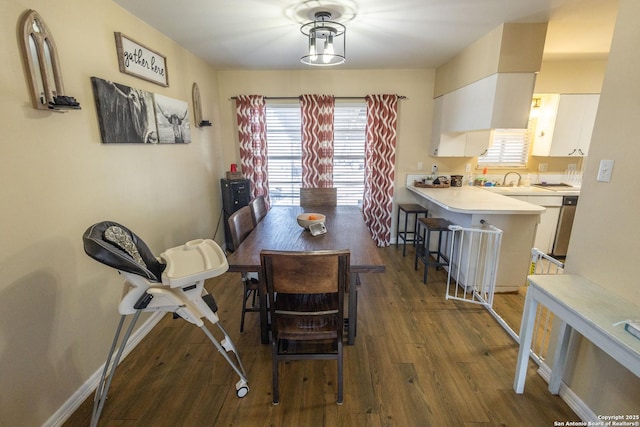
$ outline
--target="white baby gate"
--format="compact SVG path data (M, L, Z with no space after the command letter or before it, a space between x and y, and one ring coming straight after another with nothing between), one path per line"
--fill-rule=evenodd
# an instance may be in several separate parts
M481 221L482 226L466 228L454 225L449 227L453 234L452 244L450 248L450 262L447 283L446 299L453 299L482 305L490 310L493 302L500 250L502 238L502 230Z
M452 244L449 249L450 253L450 263L447 281L446 299L452 299L481 305L487 309L516 342L520 342L519 336L493 308L493 302L502 236L501 230L482 221L481 226L466 228L454 225L449 227L453 233ZM540 367L547 366L544 362L548 349L552 327L553 315L546 307L539 305L537 311L531 351L531 357ZM529 275L542 274L562 274L565 264L533 247Z

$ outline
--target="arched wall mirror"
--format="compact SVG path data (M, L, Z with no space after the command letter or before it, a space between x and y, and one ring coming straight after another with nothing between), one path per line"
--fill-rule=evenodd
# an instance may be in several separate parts
M201 104L200 93L198 85L194 81L192 88L192 97L194 108L194 121L196 127L200 127L211 126L211 122L202 118L202 111Z
M39 14L34 10L27 10L22 17L20 23L22 55L25 63L33 108L37 109L52 110L71 108L79 108L79 104L71 97L65 97L61 72L55 43L52 34Z
M192 98L194 109L194 118L195 124L198 128L202 119L201 102L199 89L198 85L194 81L192 88Z

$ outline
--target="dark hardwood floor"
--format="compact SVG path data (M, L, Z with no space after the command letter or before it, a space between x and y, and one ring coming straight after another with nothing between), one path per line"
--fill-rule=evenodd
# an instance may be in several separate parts
M512 388L518 347L485 309L463 303L445 300L446 273L430 270L429 285L422 285L422 271L413 270L413 250L408 248L406 257L402 258L402 250L392 247L379 249L387 267L385 274L363 274L358 303L358 330L355 345L345 346L344 405L336 405L336 361L296 361L280 365L280 405L271 405L271 359L269 346L260 344L257 313L248 313L243 335L239 331L242 286L238 273L229 273L208 281L207 288L216 298L222 323L236 344L248 373L250 392L244 399L237 399L234 386L238 378L200 329L168 314L122 363L116 372L99 426L401 426L553 426L555 421L580 420L560 398L549 393L546 382L536 374L536 364L531 361L524 395L516 395ZM83 403L64 425L68 427L89 425L93 396ZM500 307L501 316L519 325L518 303L510 303ZM216 326L207 325L215 334Z

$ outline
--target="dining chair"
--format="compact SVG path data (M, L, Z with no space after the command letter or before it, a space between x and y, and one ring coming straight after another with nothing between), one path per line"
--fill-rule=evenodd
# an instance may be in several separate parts
M254 225L255 226L265 217L268 211L264 197L265 196L257 196L250 201L249 205L251 212Z
M244 206L232 214L228 220L228 224L234 251L238 248L247 236L255 227L251 208L248 206ZM257 304L259 287L259 281L255 274L249 273L242 273L243 291L243 296L241 317L240 332L244 331L245 314L248 312L260 312L259 304ZM251 298L251 306L247 304Z
M272 367L272 397L274 406L279 403L279 372L278 365L280 361L307 359L337 361L337 404L343 404L343 365L344 293L349 280L350 251L346 249L305 252L297 252L261 250L262 277L267 289L271 322Z
M328 206L337 206L337 188L300 188L300 206L305 207Z

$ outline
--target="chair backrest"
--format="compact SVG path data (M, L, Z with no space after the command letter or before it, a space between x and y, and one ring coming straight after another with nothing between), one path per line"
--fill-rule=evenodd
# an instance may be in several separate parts
M158 261L149 248L137 235L124 226L112 221L103 221L90 226L83 235L83 242L85 253L92 258L102 263L118 270L136 274L154 282L161 282L161 275L166 265Z
M327 206L337 206L337 188L300 188L300 206L304 207Z
M254 223L252 217L250 206L244 206L232 214L228 219L228 224L232 240L233 248L228 248L232 251L234 251L254 228Z
M258 224L267 214L267 208L264 196L257 196L249 202L249 206L251 210L252 218L253 218L254 226Z
M263 250L261 254L262 273L269 297L272 323L272 331L274 339L308 340L329 339L342 340L344 295L349 279L350 250L340 250L304 252L294 252Z

